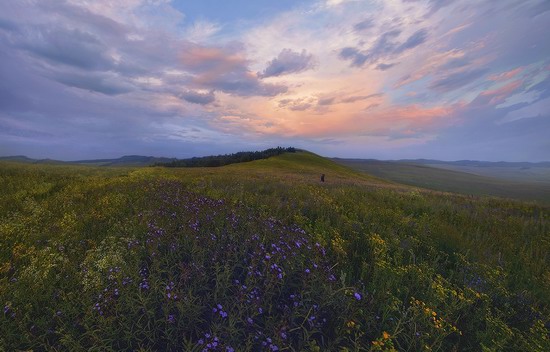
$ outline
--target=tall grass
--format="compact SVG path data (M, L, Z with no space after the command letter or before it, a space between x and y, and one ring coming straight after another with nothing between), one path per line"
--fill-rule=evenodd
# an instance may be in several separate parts
M101 168L0 164L0 303L5 304L0 319L0 350L171 350L175 351L288 350L390 351L394 350L549 351L550 254L549 208L540 205L493 198L474 198L403 187L357 173L309 153L298 153L215 169ZM327 175L325 183L318 182L321 172Z

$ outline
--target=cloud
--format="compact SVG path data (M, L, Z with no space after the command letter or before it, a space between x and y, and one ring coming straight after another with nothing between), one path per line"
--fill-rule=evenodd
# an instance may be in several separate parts
M448 61L439 67L443 70L450 70L460 68L468 65L471 64L471 60L469 58L462 56L463 57L459 57L453 58Z
M293 111L304 111L315 108L316 112L323 111L326 107L341 104L350 104L354 103L382 97L384 93L378 93L366 95L350 95L344 92L336 92L313 97L305 97L293 99L288 98L279 100L278 107L287 109Z
M429 0L427 10L428 8L428 12L426 16L429 17L431 16L441 9L452 4L456 0ZM421 0L402 0L405 2L418 2Z
M536 17L550 11L550 4L549 2L545 0L541 0L541 1L531 7L530 10L532 17Z
M224 47L197 45L191 44L184 48L180 56L181 62L185 68L197 73L209 71L218 71L222 72L229 71L233 69L241 70L246 67L247 63L246 59L242 52L242 47L237 43L233 43Z
M271 84L263 83L256 74L251 71L248 66L248 61L245 56L241 45L237 43L222 47L191 45L182 53L180 58L183 67L194 74L191 83L195 88L213 90L217 90L240 96L274 96L283 93L287 91L287 87L279 84Z
M385 71L396 65L396 63L387 64L383 63L381 63L376 66L377 71L378 70Z
M243 70L244 71L234 70L233 71L221 72L209 72L198 75L192 81L193 85L199 88L217 90L240 96L275 96L285 92L289 89L286 86L278 84L268 84L261 82L255 74L249 71Z
M219 24L212 22L204 20L198 20L193 23L186 31L185 35L186 39L194 42L202 42L208 39L220 31L222 28Z
M470 103L470 107L489 106L496 106L502 103L522 86L524 82L522 80L518 80L509 83L505 85L498 88L486 90L479 93L477 97Z
M391 67L383 63L379 63L380 60L385 59L392 59L406 51L414 48L427 41L428 33L426 29L420 29L408 37L404 42L399 43L394 40L401 34L401 30L397 29L393 29L382 34L378 38L368 50L361 50L356 47L346 47L340 50L339 55L341 59L351 61L351 67L363 67L366 63L371 64L378 64L378 69L383 70Z
M385 57L390 54L394 52L399 45L394 42L394 38L397 38L401 34L401 30L397 29L395 29L385 32L378 38L374 44L365 54L369 61L372 63L383 57Z
M314 106L313 105L314 99L310 98L300 98L296 99L283 99L279 101L278 106L281 108L286 108L292 111L304 111L309 109Z
M349 104L361 101L382 97L385 94L381 93L377 93L366 95L349 95L345 93L338 93L329 95L318 98L317 104L320 106L326 106L340 104Z
M441 78L437 79L430 84L429 89L436 90L442 92L448 92L462 87L480 78L490 71L488 68L477 68L469 70L462 71L445 76Z
M16 23L13 22L7 19L1 18L0 19L0 29L3 30L13 32L17 31L19 28Z
M54 74L53 79L65 85L82 89L101 93L107 95L117 95L130 92L135 89L134 87L121 81L117 75L105 73L91 74L69 73L62 73L58 74Z
M431 12L430 10L430 14L432 14L443 8L452 4L455 0L431 0L429 1Z
M322 105L320 106L327 105L333 105L336 100L336 97L325 97L327 98L322 98L318 100L318 105Z
M106 46L101 42L99 38L89 33L83 32L77 29L69 29L57 27L40 27L35 29L35 32L25 38L26 42L20 45L35 56L46 59L53 64L60 64L88 70L104 70L114 67L113 59L106 55Z
M425 42L427 38L428 34L426 29L421 29L416 32L409 37L408 37L406 41L398 46L394 49L394 53L400 53L406 50L411 49Z
M357 48L353 47L347 47L340 50L339 56L343 59L352 61L351 62L351 66L356 67L362 67L369 58L368 55L362 52Z
M277 57L270 61L262 73L257 75L261 78L273 77L295 73L299 73L313 68L315 64L314 63L313 55L308 53L303 49L301 53L293 51L289 49L283 49Z
M365 19L357 23L353 26L354 31L359 32L361 32L367 29L373 28L375 25L373 20L369 19Z
M211 91L205 93L191 90L187 90L179 96L186 101L190 102L195 104L206 105L215 101L215 96L213 92Z
M488 77L489 80L496 81L505 81L513 78L517 75L522 72L523 68L519 67L508 71L502 72L498 74L493 74Z
M340 102L343 103L353 103L357 101L366 100L373 98L376 98L381 97L385 94L381 93L374 93L376 94L372 94L364 96L349 96L341 99Z

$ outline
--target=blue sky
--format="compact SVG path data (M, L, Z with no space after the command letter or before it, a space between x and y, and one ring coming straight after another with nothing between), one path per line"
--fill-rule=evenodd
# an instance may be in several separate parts
M537 161L550 160L550 43L550 2L543 0L463 0L389 0L215 1L123 0L117 1L37 0L23 1L7 0L0 14L0 155L22 154L37 158L76 159L115 157L130 154L183 157L262 149L279 145L300 147L327 156L392 159L415 158Z

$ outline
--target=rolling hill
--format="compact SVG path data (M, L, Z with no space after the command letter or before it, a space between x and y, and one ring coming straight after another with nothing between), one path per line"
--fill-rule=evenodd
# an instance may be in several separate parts
M537 167L530 165L536 172L522 175L524 164L519 165L511 164L504 166L500 163L484 163L476 162L462 163L436 162L432 160L422 161L385 161L362 159L342 159L334 158L335 162L372 175L398 183L440 191L459 193L469 195L479 195L505 197L526 200L534 200L550 204L550 181L547 177L550 173L550 168L544 165Z

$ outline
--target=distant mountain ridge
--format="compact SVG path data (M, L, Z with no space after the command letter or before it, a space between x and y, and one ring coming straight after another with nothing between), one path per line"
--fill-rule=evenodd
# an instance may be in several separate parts
M127 155L119 158L107 159L75 160L77 161L64 161L49 159L34 159L21 155L16 156L12 156L0 157L0 160L21 162L37 164L76 164L83 165L106 166L148 166L157 163L167 163L176 160L176 158L159 157L135 155Z
M64 161L52 159L36 159L30 158L24 155L15 155L13 156L6 156L0 157L0 161L10 161L40 164L77 164L107 166L147 166L157 164L170 163L175 161L184 160L199 159L197 158L183 159L136 155L126 155L118 158L106 159L90 159L70 161ZM550 168L550 161L536 162L510 162L500 161L496 162L469 160L445 161L430 159L409 159L387 160L373 159L351 158L331 158L336 161L362 161L372 163L409 163L419 165L445 165L461 167L497 167L501 168L505 167L518 168Z
M351 161L379 162L383 163L387 162L396 163L408 163L426 165L450 165L472 167L511 167L515 168L522 167L550 167L550 161L536 162L510 162L500 161L496 162L484 161L468 160L446 161L431 159L406 159L388 160L372 159L350 158L333 158L334 160Z

